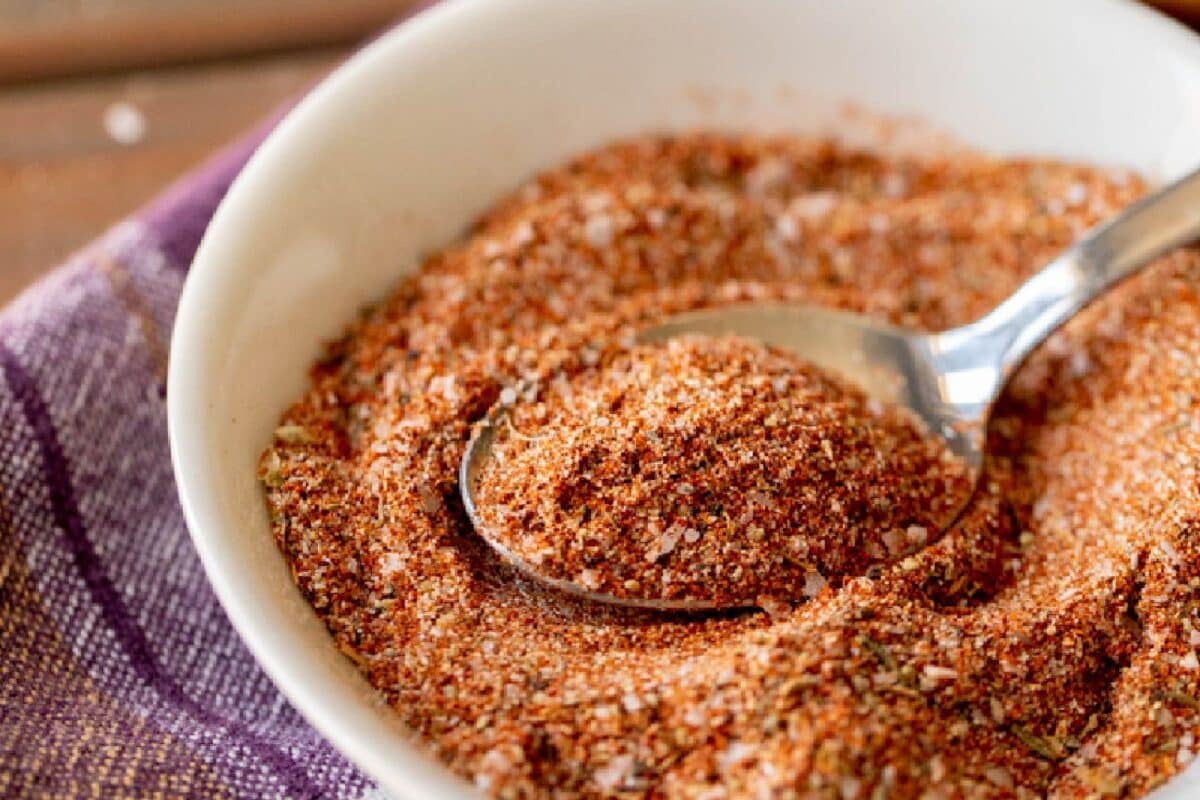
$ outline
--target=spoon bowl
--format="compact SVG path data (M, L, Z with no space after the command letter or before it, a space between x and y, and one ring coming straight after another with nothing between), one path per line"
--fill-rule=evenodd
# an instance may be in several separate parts
M637 343L649 344L688 335L744 337L790 352L818 367L833 372L881 404L904 407L912 411L927 430L943 438L952 453L966 465L967 473L966 489L942 506L947 510L938 516L940 529L952 523L968 502L982 465L983 418L969 406L958 407L946 393L929 355L933 338L876 322L866 316L814 306L790 304L754 304L702 310L675 315L639 333ZM477 425L460 464L459 481L464 508L477 533L507 561L526 574L558 590L594 601L640 608L681 611L699 611L756 606L755 597L736 604L720 604L701 599L667 599L618 596L590 590L577 583L549 575L513 551L484 521L475 500L483 469L492 456L494 445L508 415L509 406L497 403Z

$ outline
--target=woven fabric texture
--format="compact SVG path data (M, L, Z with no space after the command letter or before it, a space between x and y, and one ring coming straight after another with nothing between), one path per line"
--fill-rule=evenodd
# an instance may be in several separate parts
M283 699L240 641L213 595L185 528L173 481L166 430L165 377L171 325L186 270L209 219L232 179L265 133L265 126L168 190L152 205L92 244L0 313L0 798L356 798L382 796Z

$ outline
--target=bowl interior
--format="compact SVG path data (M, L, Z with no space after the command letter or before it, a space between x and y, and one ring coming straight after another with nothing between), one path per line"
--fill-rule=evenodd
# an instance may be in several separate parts
M1042 154L1129 166L1156 177L1171 177L1200 162L1200 39L1142 8L1119 0L1014 0L1004 3L922 0L882 3L872 0L688 0L461 0L428 11L370 46L309 97L279 128L242 174L211 224L184 291L175 329L169 387L170 433L181 498L196 545L228 614L260 661L296 706L342 750L397 797L466 793L467 787L406 742L392 716L340 654L294 586L268 531L254 468L281 411L304 390L308 364L363 303L383 295L431 249L445 244L502 193L536 170L621 135L698 126L816 132L847 121L878 135L879 129L846 112L846 101L874 112L918 118L966 143L999 153ZM1172 796L1200 785L1200 773L1194 770L1166 788Z

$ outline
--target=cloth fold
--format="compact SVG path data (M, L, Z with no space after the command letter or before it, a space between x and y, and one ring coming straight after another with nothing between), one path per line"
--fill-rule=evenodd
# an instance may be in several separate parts
M328 798L383 797L287 704L238 638L210 588L186 531L171 471L166 431L165 380L170 330L185 273L208 221L231 181L267 132L269 124L223 151L0 311L0 797L65 798L81 797Z

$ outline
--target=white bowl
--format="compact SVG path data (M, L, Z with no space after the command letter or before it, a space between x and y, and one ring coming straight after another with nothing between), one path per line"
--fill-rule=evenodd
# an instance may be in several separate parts
M254 466L282 410L305 390L307 366L363 303L381 296L429 250L450 242L474 216L531 172L616 137L643 131L704 126L814 130L833 120L842 100L879 112L916 115L970 144L995 152L1051 155L1130 166L1157 177L1171 177L1200 161L1200 39L1151 11L1119 0L892 0L468 0L435 7L371 45L318 88L279 127L240 176L210 225L183 292L174 334L169 384L169 425L176 475L188 525L218 597L251 650L291 702L342 751L397 797L466 795L468 787L405 740L392 715L332 644L320 622L297 591L269 533ZM1172 781L1161 797L1181 797L1200 786L1200 769Z

